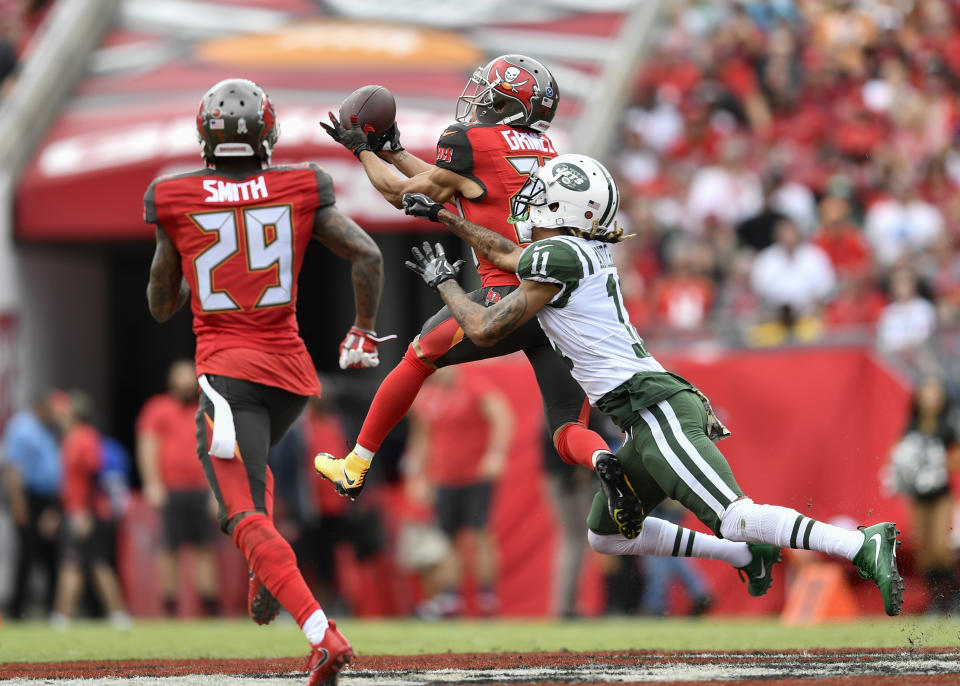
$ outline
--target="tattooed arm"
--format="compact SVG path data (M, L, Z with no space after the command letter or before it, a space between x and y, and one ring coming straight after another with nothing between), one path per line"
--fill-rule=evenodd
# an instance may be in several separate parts
M454 278L438 284L437 290L463 330L473 343L480 347L489 347L495 344L530 319L556 295L560 286L550 283L525 280L521 282L521 286L493 306L486 307L470 300Z
M180 257L168 235L158 223L156 230L156 246L150 269L150 275L147 291L147 299L150 312L154 319L161 323L165 322L183 306L189 297L190 290L182 274Z
M313 236L336 255L352 263L352 278L356 310L355 327L370 331L374 329L382 289L383 273L381 252L371 237L351 219L345 215L335 206L331 205L318 210L315 221Z
M485 227L476 224L442 208L437 215L437 220L475 249L478 254L498 268L509 273L515 273L523 249L517 244Z
M405 150L395 151L383 150L377 153L379 157L391 164L407 177L412 177L425 171L430 171L433 165L426 162Z

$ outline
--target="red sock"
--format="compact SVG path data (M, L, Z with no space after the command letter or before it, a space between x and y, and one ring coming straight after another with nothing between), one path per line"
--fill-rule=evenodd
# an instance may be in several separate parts
M581 425L572 423L563 427L556 436L555 441L557 452L566 463L573 465L580 465L593 470L592 455L599 450L606 451L610 450L606 442L595 432Z
M249 515L238 524L233 533L235 543L246 559L249 566L283 607L288 610L301 627L320 606L308 588L296 564L296 558L288 542L278 533L273 524L266 516L258 513Z
M434 371L417 357L411 346L407 350L401 361L384 379L377 391L362 425L357 442L362 447L375 452L392 429L396 426L409 410L424 382Z

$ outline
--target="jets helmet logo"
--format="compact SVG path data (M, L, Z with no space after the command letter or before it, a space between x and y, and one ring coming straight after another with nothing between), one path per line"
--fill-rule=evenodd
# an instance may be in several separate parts
M533 106L534 99L537 95L537 82L534 76L524 68L514 65L503 59L499 59L491 67L487 79L491 87L502 94L513 98L520 102L525 112L529 114Z
M570 190L577 191L584 191L588 189L590 184L586 174L578 167L572 164L566 163L560 163L555 166L554 171L554 175L558 183L562 186Z

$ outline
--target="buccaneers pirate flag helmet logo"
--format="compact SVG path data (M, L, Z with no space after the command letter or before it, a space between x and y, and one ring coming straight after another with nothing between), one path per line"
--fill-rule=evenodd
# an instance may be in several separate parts
M555 115L559 100L558 87L550 71L539 61L520 55L503 55L476 70L458 100L456 119L464 124L474 121L529 128L541 132L546 131Z

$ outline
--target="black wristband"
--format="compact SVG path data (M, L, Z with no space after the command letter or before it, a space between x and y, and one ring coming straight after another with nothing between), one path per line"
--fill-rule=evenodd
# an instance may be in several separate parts
M439 222L438 216L440 211L444 209L442 204L437 203L430 206L428 214L428 218L432 221Z

